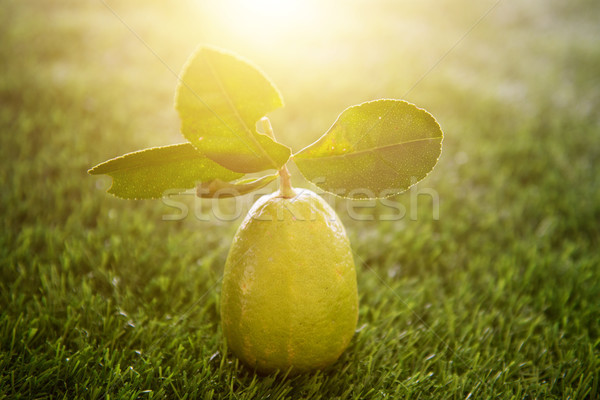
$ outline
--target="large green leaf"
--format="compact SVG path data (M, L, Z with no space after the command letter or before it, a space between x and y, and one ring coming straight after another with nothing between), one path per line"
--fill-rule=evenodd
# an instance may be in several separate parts
M238 196L246 194L266 186L277 178L278 174L274 174L256 178L248 179L235 182L227 182L217 179L213 181L200 184L197 188L197 196L203 198L225 198Z
M269 112L284 105L278 91L268 78L253 64L228 52L205 46L198 49L189 59L183 69L176 93L175 107L181 119L181 130L184 136L199 150L209 158L233 171L247 173L271 169L278 169L287 162L291 154L291 149L256 131L256 122Z
M426 176L436 164L440 154L443 135L441 128L431 114L405 101L387 99L363 103L346 109L338 118L329 131L314 143L294 155L294 160L304 176L323 190L346 197L355 198L375 198L389 196L403 191Z
M149 199L162 197L167 190L172 194L195 187L198 182L205 182L217 179L227 181L238 179L244 175L229 170L214 162L201 154L189 143L151 148L131 153L109 160L98 165L89 170L90 175L105 174L113 177L113 183L108 192L118 197L129 199Z

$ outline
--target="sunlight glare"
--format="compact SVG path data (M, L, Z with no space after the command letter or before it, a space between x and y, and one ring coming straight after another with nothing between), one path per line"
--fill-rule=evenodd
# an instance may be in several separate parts
M283 20L288 20L302 12L302 8L305 3L298 0L255 0L253 1L237 1L240 12L244 15L252 17L253 13L256 18L264 19L265 23Z
M303 30L312 25L315 21L317 13L317 3L309 0L223 0L218 3L219 7L220 22L223 26L227 26L231 32L253 42L280 40L287 36L297 34L299 30Z

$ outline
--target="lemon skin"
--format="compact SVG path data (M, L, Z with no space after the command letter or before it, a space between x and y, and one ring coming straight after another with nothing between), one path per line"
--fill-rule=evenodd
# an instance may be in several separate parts
M221 298L221 313L222 327L228 346L236 356L251 368L261 373L270 373L278 370L295 374L324 368L336 361L349 344L356 328L358 313L358 299L355 267L349 242L342 224L332 208L316 193L303 189L297 189L295 198L284 198L279 192L261 197L253 206L235 235L225 266Z

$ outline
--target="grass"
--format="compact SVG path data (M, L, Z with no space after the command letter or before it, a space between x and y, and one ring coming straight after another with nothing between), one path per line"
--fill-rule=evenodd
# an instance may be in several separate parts
M108 181L88 176L85 170L104 159L144 147L181 141L172 101L176 78L102 2L59 1L51 3L5 1L0 14L0 96L1 218L0 251L0 399L55 398L126 399L144 398L255 399L335 398L340 399L594 399L600 396L600 177L597 162L600 157L600 95L597 1L501 3L449 52L445 54L495 3L419 2L390 2L323 7L326 23L313 30L269 35L269 44L233 30L217 9L194 10L190 1L166 9L161 2L127 1L108 5L176 72L197 43L208 42L237 51L261 65L280 88L288 105L271 116L278 136L297 150L318 137L346 106L379 97L406 98L433 112L446 132L443 154L434 172L422 182L416 208L409 193L394 197L395 209L379 201L374 208L356 210L362 219L351 218L348 210L354 203L331 199L350 234L358 270L360 302L359 327L348 351L329 369L292 378L255 375L229 353L222 340L218 311L221 272L231 239L239 222L202 221L190 215L181 221L162 220L175 209L160 202L126 202L104 194ZM439 219L434 219L434 207L427 189L439 195ZM414 84L443 56L442 61L413 88ZM296 185L307 186L295 172ZM193 207L190 195L181 201ZM209 211L210 202L196 203Z

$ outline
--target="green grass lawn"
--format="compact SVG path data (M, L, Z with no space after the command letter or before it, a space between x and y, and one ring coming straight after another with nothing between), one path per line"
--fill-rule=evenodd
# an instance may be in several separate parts
M600 397L600 105L600 4L596 1L439 1L307 2L314 9L294 26L257 19L257 32L240 24L239 15L204 2L114 1L61 1L50 2L5 0L0 11L0 211L0 399L160 399L315 399L596 399ZM85 174L88 168L108 158L145 147L181 142L179 123L172 105L177 73L188 56L199 43L209 43L233 50L258 63L281 89L287 106L270 115L278 137L297 151L321 135L346 106L381 97L403 98L431 111L445 131L443 155L434 171L420 185L416 205L408 192L369 208L357 208L359 219L347 210L357 204L327 197L336 208L351 238L358 274L360 304L358 328L350 347L331 368L295 378L256 375L229 353L222 339L218 310L222 270L231 240L240 220L222 221L210 216L211 203L183 196L178 200L191 207L187 218L173 222L162 217L177 211L161 201L123 201L104 193L111 181ZM293 167L295 185L310 187Z

